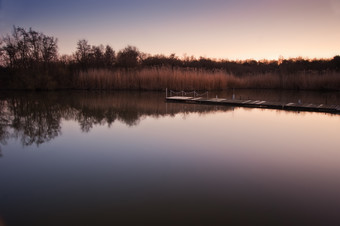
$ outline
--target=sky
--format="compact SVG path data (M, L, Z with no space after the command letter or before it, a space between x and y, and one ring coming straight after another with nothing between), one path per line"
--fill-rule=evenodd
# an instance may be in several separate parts
M58 38L59 54L73 54L76 50L76 44L79 39L87 39L90 45L108 44L118 51L129 45L135 46L144 53L169 55L174 53L179 57L188 56L235 60L255 59L255 60L299 57L310 58L330 58L340 54L340 0L166 0L57 0L0 0L0 32L2 36L10 33L14 25L35 30Z

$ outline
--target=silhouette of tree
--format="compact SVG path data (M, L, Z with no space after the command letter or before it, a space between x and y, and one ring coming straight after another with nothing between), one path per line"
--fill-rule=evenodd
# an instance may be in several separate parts
M47 36L42 33L32 30L31 28L27 31L23 28L14 26L13 29L12 36L8 35L3 38L1 47L7 65L11 68L23 68L27 69L29 68L33 69L38 67L41 62L43 62L46 64L50 63L52 60L56 60L58 52L57 39L51 36Z
M3 47L2 47L5 57L5 61L7 61L6 64L11 68L13 68L18 57L18 46L17 41L15 37L15 29L12 36L8 35L7 35L2 39L3 45L2 43Z
M29 36L28 32L24 31L26 30L20 27L14 28L15 31L14 36L16 40L17 44L17 46L20 58L18 59L21 61L17 62L20 66L21 67L27 69L29 65L28 65L30 57L29 51L30 49Z
M140 54L139 50L136 47L132 46L127 46L126 48L118 52L117 57L117 61L118 65L127 69L128 68L132 68L137 67Z
M4 45L3 47L4 43L4 42L2 38L0 38L0 67L2 67L6 66L5 60L4 56L5 54Z
M45 36L43 36L42 41L42 57L45 64L47 64L51 62L52 61L57 59L58 52L57 39L53 37Z
M31 53L32 55L31 60L37 62L40 60L41 60L42 46L42 39L43 37L38 32L34 31L30 28L28 32L28 37L29 37Z
M105 49L104 58L104 65L109 68L113 67L116 60L115 52L112 48L111 46L107 45Z
M340 69L340 56L338 55L334 57L333 58L331 61L332 69L337 70L335 71L339 71Z
M77 42L77 48L76 55L77 61L81 64L83 69L85 69L87 66L89 62L90 58L91 50L91 46L89 45L87 40L83 39Z
M104 46L102 45L98 45L100 46L92 46L91 55L92 56L91 59L92 62L91 65L96 68L100 68L104 67Z

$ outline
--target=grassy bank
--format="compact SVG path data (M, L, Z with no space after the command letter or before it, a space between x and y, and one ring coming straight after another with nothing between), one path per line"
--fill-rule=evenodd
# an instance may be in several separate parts
M166 67L162 68L146 68L138 70L125 70L91 69L86 71L82 71L75 77L74 88L79 89L110 90L165 90L165 88L176 90L223 90L233 88L272 89L312 90L340 90L340 73L332 72L326 72L321 74L317 73L310 73L302 72L294 74L264 73L264 74L237 76L225 72L221 70L200 70L177 68L179 69L172 69Z

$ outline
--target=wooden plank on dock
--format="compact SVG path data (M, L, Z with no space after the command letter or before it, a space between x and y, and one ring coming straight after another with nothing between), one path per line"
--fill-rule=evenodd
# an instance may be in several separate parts
M264 101L257 100L250 103L254 104L259 105L265 102L266 101Z
M219 102L224 101L227 99L217 98L211 98L213 99L208 99L205 101L214 102Z
M236 100L221 98L213 98L209 99L201 97L195 97L197 98L192 97L182 96L174 96L170 97L166 97L166 101L184 102L188 103L201 104L212 104L223 105L234 106L260 108L278 109L282 110L303 111L324 112L331 113L340 114L340 105L333 105L315 104L309 103L311 104L305 104L289 102L290 103L275 102L271 102L260 100Z
M172 99L175 100L188 100L193 99L193 97L179 96L174 96L172 97L167 97L167 99L171 99L170 100Z

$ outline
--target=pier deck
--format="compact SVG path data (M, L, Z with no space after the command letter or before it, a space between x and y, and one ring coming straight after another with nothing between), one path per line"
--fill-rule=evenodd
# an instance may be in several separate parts
M340 105L331 105L317 104L295 103L291 103L293 102L287 103L277 102L258 100L242 100L218 98L189 97L183 96L173 96L169 97L166 97L166 101L175 102L189 103L196 104L203 104L218 105L235 106L253 108L260 108L275 109L284 110L299 111L322 112L329 113L340 114Z

